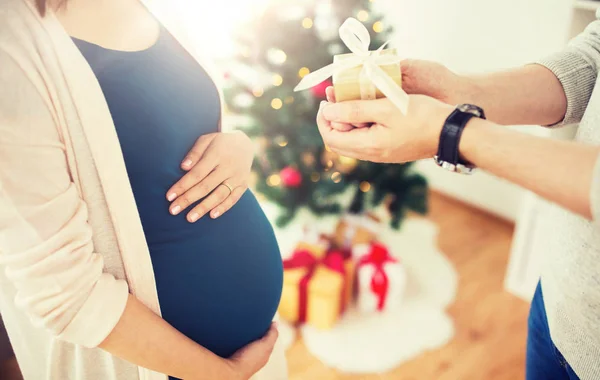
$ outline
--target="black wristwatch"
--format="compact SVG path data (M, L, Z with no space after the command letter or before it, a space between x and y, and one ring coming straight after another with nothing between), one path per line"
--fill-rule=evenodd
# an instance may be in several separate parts
M459 154L459 146L462 133L468 122L474 117L485 119L485 115L483 109L474 105L467 104L463 104L458 106L447 118L442 129L440 136L438 152L434 159L438 166L450 171L463 174L471 174L475 166L462 159Z

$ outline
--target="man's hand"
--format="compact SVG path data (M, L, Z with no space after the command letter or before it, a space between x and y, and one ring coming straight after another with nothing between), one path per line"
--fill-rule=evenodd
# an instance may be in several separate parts
M193 223L209 212L212 218L216 218L223 214L239 201L243 193L247 190L254 156L254 148L252 142L244 133L238 131L229 133L215 133L201 136L183 161L181 167L188 172L167 192L167 199L172 202L169 210L173 215L177 215L194 203L204 198L202 202L189 211L187 217L188 221Z
M476 91L473 82L466 77L460 76L454 73L444 66L436 62L408 59L401 62L402 74L402 88L409 94L416 94L428 96L449 104L455 105L459 103L466 103L471 102Z
M340 103L331 103L323 102L317 117L317 124L326 145L339 155L377 162L398 163L433 157L436 153L441 129L446 118L452 112L453 107L432 98L421 95L411 95L410 100L408 114L404 115L387 99L356 101L351 101ZM363 126L352 128L343 127L348 125Z
M460 76L454 73L444 66L434 62L422 60L407 59L401 62L402 74L402 89L409 94L418 95L425 95L449 104L454 105L461 103L473 103L477 92L475 82L466 77ZM332 122L331 127L339 131L348 131L354 128L361 128L371 125L367 123L346 123ZM327 97L327 101L331 103L336 103L335 93L332 87L326 90Z

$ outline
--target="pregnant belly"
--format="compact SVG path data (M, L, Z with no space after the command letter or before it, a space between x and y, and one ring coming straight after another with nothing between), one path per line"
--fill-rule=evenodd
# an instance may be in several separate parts
M161 309L163 318L184 334L221 357L228 357L245 345L263 336L268 329L278 306L281 294L283 272L280 252L270 224L252 193L248 191L232 209L216 220L204 217L199 222L185 226L186 231L179 231L177 239L169 243L150 244L150 248Z

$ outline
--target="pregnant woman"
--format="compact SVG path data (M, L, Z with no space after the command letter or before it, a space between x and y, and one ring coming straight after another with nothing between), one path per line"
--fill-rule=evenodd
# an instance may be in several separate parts
M282 380L287 378L282 349L276 345L277 331L272 323L282 290L282 262L273 230L252 193L246 190L253 154L252 143L241 132L220 132L221 108L219 92L198 52L202 42L188 40L180 21L158 3L144 5L136 0L69 0L60 4L49 1L0 0L0 270L0 308L25 380L56 379L124 380L177 378L211 380Z

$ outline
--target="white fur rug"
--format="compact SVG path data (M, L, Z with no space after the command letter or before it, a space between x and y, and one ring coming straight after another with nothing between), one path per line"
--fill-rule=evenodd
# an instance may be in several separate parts
M423 219L410 219L405 221L400 231L393 230L386 225L382 225L381 241L389 247L391 252L400 258L406 268L408 280L402 308L377 314L361 314L354 308L350 309L335 328L329 331L320 331L309 326L302 327L300 332L309 351L327 365L343 372L354 373L376 373L388 371L425 352L445 345L454 335L453 321L445 310L453 302L457 288L457 274L453 266L437 247L437 227L432 223ZM309 219L298 218L304 222L297 221L283 230L275 230L285 258L301 235L302 227ZM295 341L296 329L284 322L280 322L280 337L287 348ZM317 223L326 232L334 226L335 222L326 218Z

